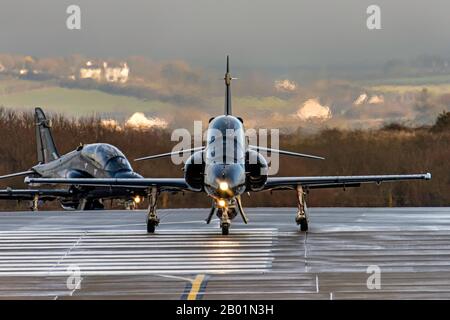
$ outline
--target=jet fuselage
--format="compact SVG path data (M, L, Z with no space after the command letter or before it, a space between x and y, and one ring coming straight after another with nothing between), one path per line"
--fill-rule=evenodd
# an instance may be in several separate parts
M245 163L246 147L247 149L243 124L238 118L230 115L223 115L215 118L210 122L207 133L207 138L205 152L204 186L207 194L217 200L229 200L245 192L246 180Z

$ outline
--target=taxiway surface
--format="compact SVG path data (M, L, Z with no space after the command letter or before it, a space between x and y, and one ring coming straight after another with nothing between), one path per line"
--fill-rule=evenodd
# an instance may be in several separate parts
M217 218L208 226L204 221L209 209L182 209L158 210L161 220L156 234L150 235L145 232L145 211L47 212L0 212L0 298L77 299L123 298L140 299L337 299L367 298L380 299L392 298L405 299L450 298L450 208L310 208L310 229L308 233L300 232L294 221L296 208L247 208L247 214L251 222L245 226L238 217L233 221L229 236L221 236ZM380 288L368 288L367 280L376 270L380 270ZM377 283L372 279L368 281L373 286Z

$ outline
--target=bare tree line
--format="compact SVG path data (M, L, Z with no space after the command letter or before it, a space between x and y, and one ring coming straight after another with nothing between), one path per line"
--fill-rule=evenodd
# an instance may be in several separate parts
M279 175L342 175L365 174L394 174L431 172L434 178L430 181L387 183L380 186L370 185L344 190L340 189L318 190L311 191L308 196L310 206L441 206L450 205L450 112L440 114L435 126L416 128L407 127L397 124L391 124L376 130L351 130L325 129L315 134L302 134L301 130L280 136L280 148L325 156L325 161L281 157L280 170ZM120 129L102 126L100 118L89 118L71 119L55 114L52 118L52 131L60 154L73 150L81 143L105 142L117 146L131 161L134 169L146 177L183 177L182 167L174 165L166 159L133 163L132 158L169 151L176 142L170 142L170 132L162 129L146 130ZM0 175L25 170L37 163L36 151L33 114L29 112L16 112L10 109L0 108ZM246 206L296 206L295 191L275 191L273 192L252 193L249 197L245 196L242 200ZM165 194L159 203L159 207L209 207L211 200L201 194ZM18 204L14 201L0 201L0 209L27 209L28 203ZM0 181L2 187L26 188L21 178ZM57 203L45 204L46 209L58 209ZM115 202L106 206L116 206Z

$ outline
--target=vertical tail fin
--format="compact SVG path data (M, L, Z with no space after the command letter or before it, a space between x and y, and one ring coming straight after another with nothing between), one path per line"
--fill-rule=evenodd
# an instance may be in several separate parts
M36 133L37 151L38 163L46 163L58 159L59 157L52 135L50 128L51 128L51 123L46 117L42 109L40 108L35 108L35 123Z
M227 54L227 63L225 76L224 78L226 87L225 96L225 107L224 114L227 115L232 115L231 93L231 80L233 79L230 74L229 61L229 57Z

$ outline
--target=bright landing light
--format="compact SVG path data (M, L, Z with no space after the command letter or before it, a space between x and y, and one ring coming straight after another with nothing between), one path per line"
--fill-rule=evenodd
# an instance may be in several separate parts
M137 197L133 197L135 198L133 199L136 204L139 204L141 201L141 199L139 195L135 196Z
M218 200L218 205L221 207L225 207L226 203L225 200L221 199Z
M222 191L226 191L230 188L229 187L227 182L220 182L219 185L219 189Z

